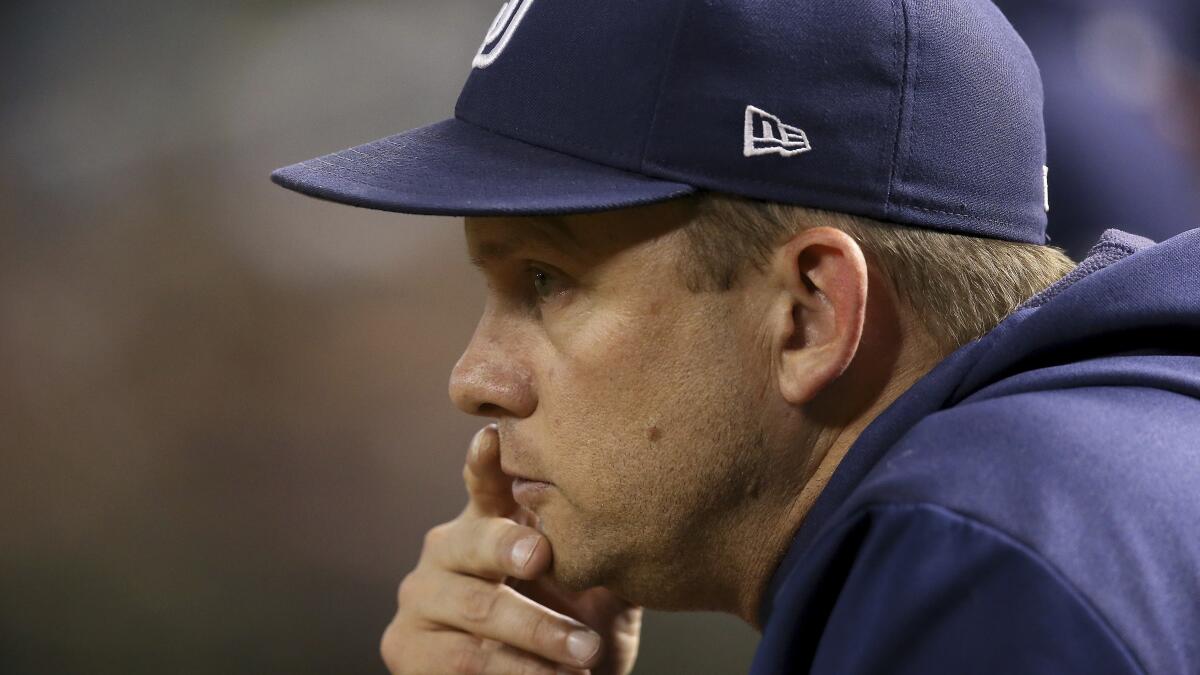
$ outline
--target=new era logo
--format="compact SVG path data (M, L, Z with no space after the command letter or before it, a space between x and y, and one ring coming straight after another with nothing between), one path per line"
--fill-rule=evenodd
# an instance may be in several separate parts
M806 133L800 128L783 123L781 119L753 106L747 106L745 113L744 148L744 156L749 157L772 154L790 157L810 151L812 148Z

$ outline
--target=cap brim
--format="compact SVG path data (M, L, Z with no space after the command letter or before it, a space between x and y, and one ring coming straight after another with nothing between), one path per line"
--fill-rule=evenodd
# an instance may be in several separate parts
M591 162L496 134L455 118L276 170L270 178L281 186L314 197L367 208L415 214L470 216L541 215L593 212L665 201L696 192L695 186L665 181Z

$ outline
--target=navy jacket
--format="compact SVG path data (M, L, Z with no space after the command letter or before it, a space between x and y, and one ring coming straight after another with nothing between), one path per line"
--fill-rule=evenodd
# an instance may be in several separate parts
M895 402L859 438L806 518L762 599L763 636L751 672L836 674L981 673L1200 674L1200 229L1158 244L1110 230L1076 271L1026 304L987 335L955 352Z

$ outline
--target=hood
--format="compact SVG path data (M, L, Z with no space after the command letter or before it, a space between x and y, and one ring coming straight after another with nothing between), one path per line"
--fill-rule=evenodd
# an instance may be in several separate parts
M1200 229L1186 232L1160 244L1116 230L1107 231L1075 271L1027 302L993 331L950 357L962 374L946 402L947 408L991 385L1022 373L1125 355L1200 355ZM1200 374L1180 371L1171 388L1200 398ZM1123 374L1112 384L1137 385L1127 368L1115 369ZM1146 383L1154 387L1159 375L1154 374Z
M865 478L913 427L933 414L981 398L1028 390L1067 389L1082 386L1119 386L1163 389L1200 399L1200 229L1186 232L1160 244L1116 230L1106 232L1087 257L1073 272L1023 305L988 334L951 354L895 401L857 439L806 516L761 600L760 619L764 625L769 619L784 570L795 568L815 539Z

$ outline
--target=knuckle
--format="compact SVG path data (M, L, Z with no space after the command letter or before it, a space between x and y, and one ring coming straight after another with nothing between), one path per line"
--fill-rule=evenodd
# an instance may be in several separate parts
M459 642L448 656L448 664L452 672L456 675L482 675L486 671L489 654L482 650L479 639L467 639Z
M461 562L474 569L485 565L479 552L479 543L488 539L489 521L477 519L465 523L463 543L458 552L461 558Z
M558 671L546 665L534 662L527 662L521 664L518 671L520 675L557 675Z
M419 593L418 589L420 582L415 573L409 573L403 578L398 587L397 592L397 604L399 609L404 609L414 603L416 597Z
M522 659L515 667L514 671L515 675L557 675L560 671L538 661L530 659Z
M462 547L460 554L465 565L473 570L506 571L508 567L509 552L514 538L509 530L515 525L506 519L494 518L496 519L479 520L472 524L468 539L471 543Z
M562 641L563 632L554 618L544 612L537 612L526 620L526 626L525 631L530 643L548 652L559 649Z
M379 648L380 655L385 665L392 674L400 674L401 655L396 623L393 620L384 631L380 639Z
M426 551L440 547L448 537L450 525L448 523L436 526L427 531L424 537L423 547Z
M460 611L463 618L471 624L482 624L486 622L492 617L500 597L499 591L484 587L467 589L463 594L460 605Z

